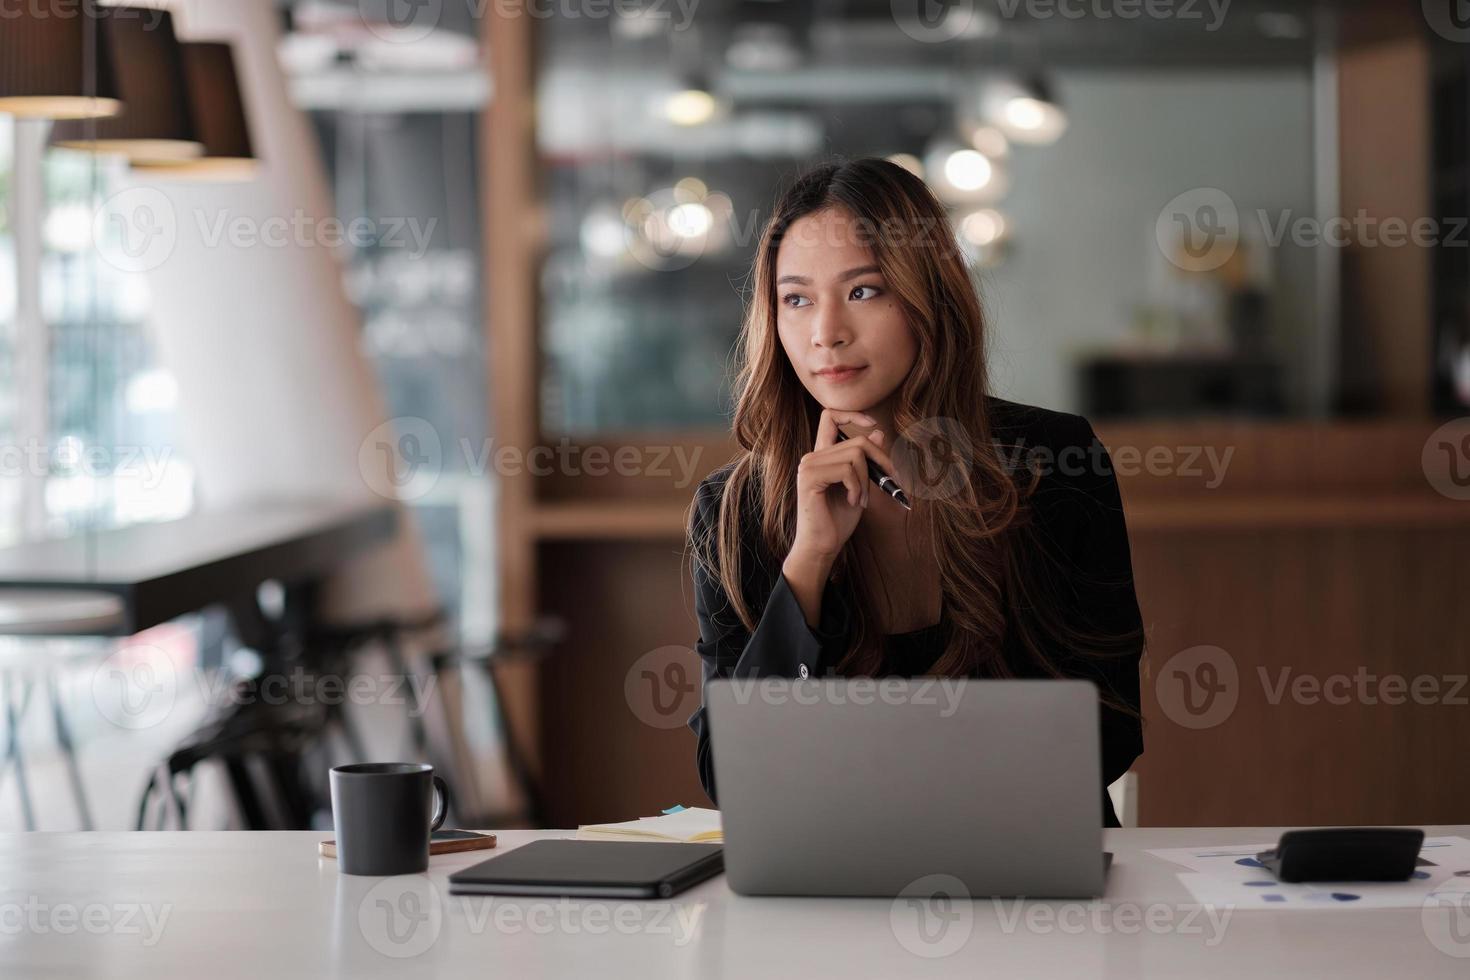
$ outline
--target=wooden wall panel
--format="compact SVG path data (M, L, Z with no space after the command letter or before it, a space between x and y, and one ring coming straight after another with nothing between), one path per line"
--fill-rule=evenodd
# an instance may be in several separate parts
M544 668L541 689L542 745L550 824L565 827L651 815L678 802L690 806L710 806L696 776L694 737L684 722L699 703L699 662L692 649L698 635L688 574L680 540L670 538L648 541L570 541L541 546L539 592L544 607L567 619L570 632L557 657ZM634 672L632 700L626 696L629 673Z
M541 249L537 226L539 196L535 175L533 18L525 16L488 16L481 19L482 39L492 76L493 96L481 118L481 158L484 162L482 206L486 263L485 315L490 405L489 431L495 434L497 444L528 449L536 443L538 386L537 287ZM537 617L539 600L535 592L535 539L531 531L535 484L529 475L502 475L496 486L497 585L501 628L513 634L527 629ZM537 671L523 664L507 664L498 675L510 722L533 770L538 767Z
M1333 530L1135 535L1135 570L1150 636L1149 670L1145 678L1146 753L1137 766L1141 825L1231 825L1420 823L1453 822L1470 817L1470 780L1465 776L1464 749L1470 742L1470 608L1461 599L1470 592L1470 529L1349 529ZM1220 724L1197 731L1181 723L1177 682L1166 675L1171 656L1196 645L1218 646L1238 670L1235 708ZM1433 678L1439 703L1385 704L1378 684L1368 684L1369 698L1359 696L1356 679L1360 671L1367 677ZM1354 681L1343 704L1295 699L1289 687L1272 703L1283 671L1325 682L1336 676Z
M1431 164L1429 54L1424 36L1412 35L1346 49L1339 58L1340 215L1352 222L1361 212L1377 223L1366 242L1355 242L1343 251L1343 345L1339 381L1347 407L1404 413L1424 412L1429 406L1427 381L1431 363L1431 249L1404 243L1404 230L1434 212L1430 197ZM1401 221L1398 246L1382 243L1382 221ZM1436 231L1449 237L1453 228Z

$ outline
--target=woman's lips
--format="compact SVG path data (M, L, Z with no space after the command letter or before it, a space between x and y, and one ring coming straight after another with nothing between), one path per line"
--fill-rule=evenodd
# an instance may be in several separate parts
M836 369L825 369L817 372L817 376L830 383L843 383L857 377L862 371L866 370L866 366L859 367Z

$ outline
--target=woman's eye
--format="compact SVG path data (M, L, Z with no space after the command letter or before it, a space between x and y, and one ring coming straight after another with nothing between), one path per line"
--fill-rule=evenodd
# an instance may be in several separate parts
M789 307L794 308L809 304L810 301L805 297L798 294L791 293L782 297L782 302Z
M849 297L851 299L861 299L863 300L875 298L879 291L877 287L864 285L854 287ZM868 295L858 295L864 292Z

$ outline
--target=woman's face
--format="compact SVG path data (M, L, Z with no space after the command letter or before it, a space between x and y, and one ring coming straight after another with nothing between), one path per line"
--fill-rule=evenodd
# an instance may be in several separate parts
M844 208L832 208L806 216L790 225L776 256L777 329L787 358L809 393L824 408L865 413L886 402L908 375L918 354L915 337L864 241L861 227Z

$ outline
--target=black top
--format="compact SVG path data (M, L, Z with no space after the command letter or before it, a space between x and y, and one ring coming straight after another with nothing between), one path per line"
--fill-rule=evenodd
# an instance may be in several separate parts
M1112 698L1137 710L1140 703L1138 667L1143 647L1141 618L1134 588L1129 545L1119 491L1110 458L1085 418L990 398L992 437L1004 453L1025 452L1043 464L1041 479L1029 499L1031 536L1021 566L1060 599L1056 606L1079 631L1106 636L1137 636L1121 652L1107 657L1085 656L1069 650L1048 651L1051 661L1066 676L1092 680ZM804 666L811 677L832 672L847 646L852 598L841 583L829 583L823 595L820 625L811 628L781 571L782 560L769 554L761 540L754 502L747 499L744 511L742 582L745 598L759 620L753 634L740 623L720 582L695 562L694 583L704 680L734 677L798 677ZM1119 826L1105 787L1120 777L1143 751L1140 720L1104 703L1100 707L1104 825ZM950 623L942 621L920 630L884 638L884 675L923 676L943 650ZM720 499L731 467L727 465L709 476L696 491L693 534L703 540L717 518ZM703 706L688 721L697 737L697 762L701 783L713 801L716 797L712 750ZM1002 655L1011 674L1018 678L1049 677L1026 654L1013 624L1007 626Z
M884 673L889 676L908 677L924 676L942 653L948 638L948 620L941 619L939 623L913 631L897 634L890 634L884 637Z

